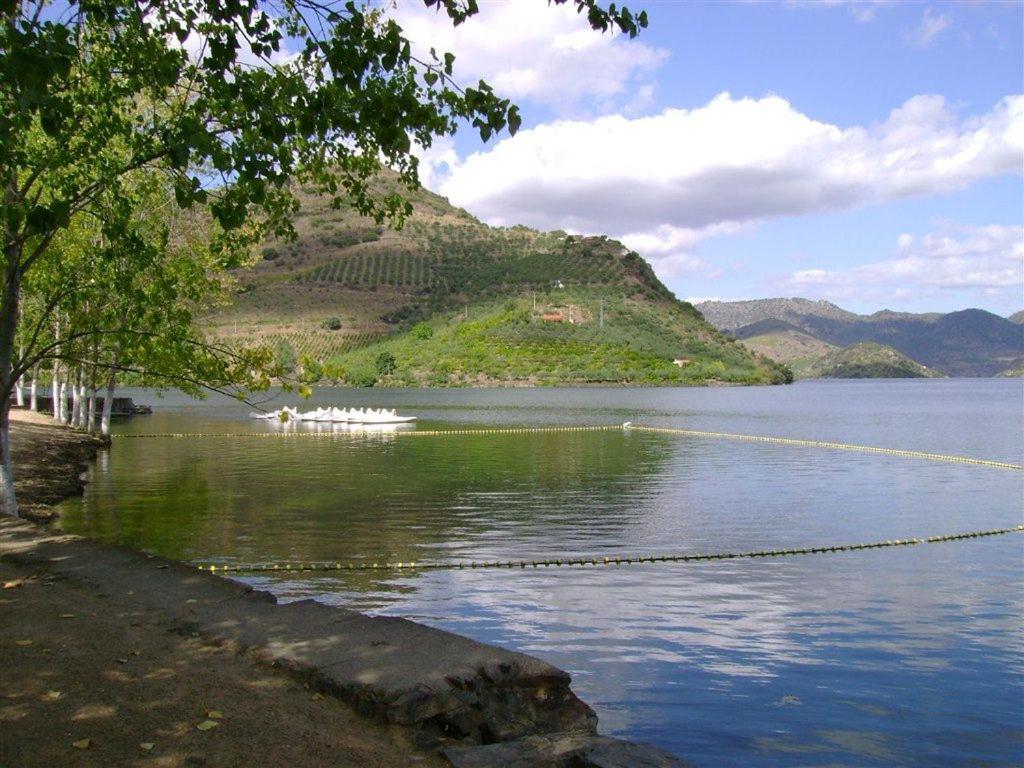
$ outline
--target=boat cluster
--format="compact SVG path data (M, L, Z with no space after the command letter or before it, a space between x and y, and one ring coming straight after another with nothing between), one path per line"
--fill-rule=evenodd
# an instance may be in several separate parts
M253 412L249 414L251 418L272 420L276 419L283 422L317 422L363 424L398 424L412 422L417 418L415 416L399 416L394 409L381 409L365 408L341 409L336 407L318 408L314 411L299 412L297 408L291 408L286 406L280 410L271 412L261 413Z

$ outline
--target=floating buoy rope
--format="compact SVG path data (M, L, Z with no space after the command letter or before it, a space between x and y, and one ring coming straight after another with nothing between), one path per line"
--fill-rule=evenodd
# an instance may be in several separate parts
M585 567L658 563L682 563L834 553L939 543L1024 532L1024 524L1012 527L932 536L861 543L738 552L638 555L457 562L354 562L205 564L196 566L201 570L217 573L227 573L436 570L489 569L519 569L551 567ZM432 437L607 432L641 432L856 452L1020 471L1024 468L1018 464L970 457L824 441L638 425L627 422L618 425L456 429L401 431L384 433L398 437ZM117 439L163 438L171 439L216 438L324 438L347 437L360 434L351 432L255 432L196 433L140 433L115 435Z
M397 437L431 437L505 435L551 433L632 432L667 434L694 437L856 452L941 462L964 464L1019 471L1024 469L1020 464L962 456L932 453L912 450L867 446L847 443L673 428L635 425L629 422L620 425L534 427L398 431L392 432L235 432L213 433L143 433L114 435L118 439L164 438L171 439L215 438L328 438L349 437L362 434L385 434Z
M439 571L474 569L533 569L549 567L586 567L632 565L662 563L686 563L741 559L750 559L847 552L863 550L914 546L988 537L1024 532L1024 524L1013 527L938 535L922 538L910 538L861 543L736 552L681 554L651 554L505 560L440 562L394 561L377 562L361 561L335 562L286 562L264 563L202 564L197 566L200 570L223 574L238 573L292 572Z

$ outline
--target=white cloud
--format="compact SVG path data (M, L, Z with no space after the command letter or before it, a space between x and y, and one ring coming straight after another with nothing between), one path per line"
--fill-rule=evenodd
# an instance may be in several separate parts
M797 271L784 281L784 286L804 291L811 289L845 296L877 294L880 289L896 298L904 298L932 289L978 289L989 295L1014 290L1019 295L1024 286L1024 228L1020 225L992 225L982 226L960 225L946 222L938 230L919 237L905 233L898 238L895 254L890 259L843 270L811 269Z
M472 84L483 78L502 96L515 100L532 99L552 106L563 113L582 104L601 112L631 104L633 112L650 102L653 86L648 78L668 57L668 52L616 33L602 34L591 29L584 16L577 14L571 3L552 7L544 0L522 0L480 3L480 12L456 28L445 14L426 8L421 0L400 1L392 12L421 59L429 56L429 48L456 54L455 73L460 82Z
M694 110L670 109L654 116L631 119L616 114L589 121L558 121L526 130L464 160L454 168L440 190L455 203L494 224L518 224L622 237L643 253L656 256L689 251L699 239L775 217L836 210L955 190L992 175L1020 173L1024 154L1024 96L1008 96L982 116L959 120L941 96L918 96L907 101L879 124L844 128L808 117L779 96L736 99L725 93Z
M959 120L941 96L915 96L896 109L880 124L844 128L812 119L778 96L740 100L723 93L694 111L671 109L654 116L631 119L617 114L588 121L558 121L523 131L461 161L448 154L447 175L439 190L454 202L495 225L525 224L541 228L613 235L649 258L661 278L699 276L712 279L722 274L693 255L698 242L709 237L733 233L770 218L843 209L959 189L988 176L1019 173L1024 159L1024 96L1006 97L985 115Z
M698 257L686 252L682 252L648 258L658 277L665 281L687 277L692 278L701 278L707 280L716 280L725 276L725 270L718 266L709 263Z
M931 7L927 7L918 26L905 34L905 39L914 47L923 49L931 46L937 42L953 25L952 17L946 13L937 12Z
M412 142L412 153L419 159L418 176L421 184L428 189L433 190L440 189L444 179L459 165L460 159L455 149L453 139L448 136L434 138L432 145L428 148L424 148L416 142Z

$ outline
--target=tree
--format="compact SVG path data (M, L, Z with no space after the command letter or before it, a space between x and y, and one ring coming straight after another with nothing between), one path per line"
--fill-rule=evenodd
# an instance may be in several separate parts
M447 53L418 60L398 24L372 6L316 0L236 0L227 4L212 0L81 0L60 8L45 1L0 0L0 185L2 189L2 284L0 288L0 501L5 512L17 514L7 437L13 384L31 367L16 346L22 285L62 233L102 198L115 202L126 192L136 171L162 173L180 208L201 205L222 230L221 246L234 237L256 243L265 233L292 237L291 217L298 206L288 186L291 180L310 185L380 222L407 214L409 205L399 194L374 199L367 182L382 162L397 170L409 185L417 184L414 144L428 148L435 137L454 133L462 120L470 123L485 140L505 128L514 133L520 123L519 111L483 82L462 89L453 78L454 57ZM596 30L617 28L633 37L648 22L645 15L588 0L552 0L557 4L572 2ZM477 0L423 0L458 25L477 12ZM239 248L215 250L221 268L236 266ZM294 55L282 56L285 44L293 46Z

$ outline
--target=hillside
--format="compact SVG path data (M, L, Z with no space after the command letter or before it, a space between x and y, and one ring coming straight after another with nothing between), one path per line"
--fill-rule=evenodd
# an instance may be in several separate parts
M737 334L737 338L750 350L787 365L798 378L806 377L808 368L824 356L838 348L833 345L825 342L781 320L762 320L743 327L741 334Z
M296 223L297 241L267 243L258 266L238 273L236 301L204 321L211 335L230 344L270 344L281 361L347 384L426 385L628 383L658 384L779 383L792 379L787 368L753 353L707 324L691 305L677 300L640 256L606 237L574 237L562 232L540 232L524 227L490 228L431 192L408 193L415 210L400 231L378 226L349 208L334 209L313 195L300 194L302 207ZM376 181L379 194L399 191L394 178L385 175Z
M888 346L871 342L863 342L829 352L806 368L803 375L809 378L937 378L943 375L919 364Z
M1024 310L1019 310L1021 311L1016 312L1008 317L1008 320L1013 323L1019 325L1024 325Z
M914 314L883 311L868 315L850 313L827 302L815 302L804 299L767 299L756 301L732 302L706 302L697 306L702 314L717 327L742 339L763 334L763 322L779 321L826 344L843 347L862 342L885 344L919 363L949 376L991 376L1024 363L1024 326L982 310L970 309L944 314Z

